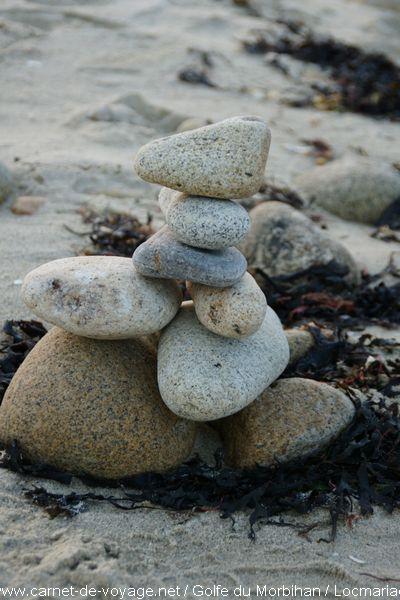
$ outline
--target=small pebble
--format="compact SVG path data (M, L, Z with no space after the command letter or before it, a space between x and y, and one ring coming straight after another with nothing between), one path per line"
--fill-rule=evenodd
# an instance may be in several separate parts
M188 282L188 288L194 303L196 314L199 320L204 326L215 334L230 338L243 339L255 333L263 323L267 308L267 302L264 294L254 279L249 273L245 273L242 279L232 287L224 288L215 288L194 283Z
M11 207L12 212L17 215L32 215L46 202L46 198L38 196L19 196L13 203Z
M167 188L163 188L160 193L159 202L167 223L176 238L183 243L196 247L208 249L221 249L236 245L244 239L250 227L250 219L246 210L234 201L208 198L200 196L189 196Z

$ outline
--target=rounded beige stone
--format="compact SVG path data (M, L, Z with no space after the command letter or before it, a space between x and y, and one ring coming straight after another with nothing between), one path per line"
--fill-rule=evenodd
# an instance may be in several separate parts
M224 440L227 462L238 468L253 467L257 464L271 467L276 461L283 462L304 458L321 450L338 436L353 418L355 411L353 403L343 392L326 384L307 379L298 378L280 379L267 389L250 405L238 413L222 420L220 424L220 431Z
M152 279L143 276L137 271L130 258L107 256L89 256L87 257L74 257L57 260L45 264L32 271L25 277L22 288L22 296L25 302L37 316L74 334L97 339L126 339L143 335L148 335L159 331L171 321L177 312L181 303L182 295L176 283L170 280Z
M254 279L249 273L245 273L242 279L232 287L224 288L216 288L195 283L187 282L187 286L194 302L195 311L200 322L208 329L218 335L230 338L242 339L248 337L257 331L263 323L267 308L267 302L264 294Z
M289 364L294 364L301 358L306 355L309 350L314 346L315 341L313 336L308 330L296 328L285 330L285 334L288 341L289 346L290 356Z
M110 341L94 340L76 336L54 327L34 348L17 371L6 393L0 408L0 439L2 446L17 440L27 458L35 463L43 462L75 474L87 474L97 478L116 479L147 471L162 471L178 465L189 456L195 437L195 425L172 414L162 401L158 390L156 376L156 356L148 345L139 340Z
M257 117L249 116L237 116L214 124L155 140L140 148L134 160L134 169L138 176L149 182L159 184L192 195L231 199L250 196L258 191L264 179L264 173L270 145L270 131L265 121Z

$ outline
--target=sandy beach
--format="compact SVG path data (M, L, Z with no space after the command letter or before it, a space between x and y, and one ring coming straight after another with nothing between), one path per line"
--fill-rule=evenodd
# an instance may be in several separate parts
M34 317L19 299L21 281L27 272L46 261L75 255L87 240L73 233L87 230L78 211L82 206L128 211L145 220L150 212L157 227L164 222L156 201L157 188L138 179L133 172L131 159L141 145L152 139L175 132L186 118L215 121L234 115L254 114L266 119L273 133L266 175L268 181L291 185L296 176L315 166L315 159L301 150L305 139L324 139L332 148L335 158L364 155L391 164L399 161L400 124L349 112L322 111L315 108L289 106L281 100L299 90L299 82L267 63L264 57L243 52L241 42L255 30L266 28L277 19L300 19L314 30L370 51L382 51L397 62L400 50L400 10L395 0L331 0L306 0L299 4L290 0L254 1L257 15L245 5L227 0L2 0L0 7L0 55L2 83L0 93L0 159L15 175L16 194L45 197L45 202L33 216L18 216L10 210L13 198L0 205L0 320ZM147 509L124 512L105 504L88 504L86 511L71 519L62 516L52 520L23 496L23 490L39 484L52 491L68 489L60 484L33 480L0 469L0 586L72 586L78 589L88 585L97 589L95 598L111 597L110 588L175 586L188 587L186 598L199 597L200 588L218 584L228 587L230 599L239 585L256 597L257 585L320 587L322 596L332 598L344 588L393 586L400 591L399 514L387 515L379 508L372 517L356 519L351 528L341 523L335 543L317 541L329 534L329 515L321 511L302 518L288 514L287 520L297 526L321 522L308 536L300 536L295 527L260 526L255 543L248 539L248 517L240 515L234 527L216 514L177 514ZM399 251L399 243L370 238L373 227L345 221L314 207L310 212L322 215L330 236L346 245L360 268L375 273L385 267L392 252ZM215 87L187 83L176 76L184 68L201 66L204 51L212 58L209 76ZM77 492L87 489L76 479L69 488Z

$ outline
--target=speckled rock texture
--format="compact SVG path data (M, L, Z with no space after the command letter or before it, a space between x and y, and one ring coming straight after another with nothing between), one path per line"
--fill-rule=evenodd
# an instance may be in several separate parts
M341 218L353 221L372 224L376 223L386 208L394 201L400 198L400 174L388 164L369 159L347 157L313 169L299 176L295 182L300 191L309 203L315 203Z
M208 250L195 248L178 241L166 225L148 240L137 248L133 256L133 262L139 272L148 277L172 279L182 279L219 287L226 287L238 282L246 271L247 265L245 258L236 248L229 248L221 250Z
M264 173L270 142L270 131L266 123L257 117L242 116L227 119L218 123L155 140L142 147L135 157L134 168L138 176L147 181L165 186L188 194L230 199L250 196L258 191L263 181Z
M158 380L161 396L169 408L178 415L196 421L209 421L233 414L250 403L283 372L288 362L289 356L288 344L279 319L272 309L268 308L262 326L256 333L244 340L229 339L212 333L201 324L196 316L191 302L185 302L175 319L163 332L160 339L158 351Z
M267 308L267 302L264 294L254 279L249 273L245 273L242 279L232 287L224 288L216 288L188 282L188 289L193 300L197 317L204 326L215 334L230 338L243 339L255 333L261 326L264 320Z
M278 461L282 462L304 458L319 451L337 437L342 430L351 422L355 412L353 403L343 392L326 384L307 379L293 378L279 380L263 392L257 400L240 412L220 422L220 432L223 438L228 463L238 468L253 467L257 464L269 466Z
M0 407L0 443L9 444L16 438L27 458L35 462L43 462L76 474L87 474L100 478L115 479L146 471L162 471L180 464L190 453L195 437L195 424L178 418L168 410L159 395L156 378L156 356L147 345L138 340L115 341L91 340L73 335L54 327L33 349L14 376Z
M296 363L299 359L306 355L309 350L314 346L314 338L310 331L304 329L295 328L291 329L286 329L285 334L288 341L290 353L290 359L289 363L292 364Z
M8 195L9 197L13 191L15 186L13 174L9 170L4 164L0 163L0 203L7 199Z
M251 225L250 231L240 248L248 260L249 267L259 269L268 276L289 275L296 272L304 270L314 265L325 265L333 261L347 268L348 272L345 278L354 283L359 280L359 272L354 260L345 247L338 242L332 239L306 216L299 211L284 203L273 201L269 201L260 204L250 211Z
M221 249L236 245L244 239L250 227L250 219L246 210L234 201L198 196L189 196L164 187L160 192L159 203L168 225L177 239L186 244L205 249Z
M136 270L130 258L107 256L89 256L60 259L43 265L32 271L25 277L22 288L22 295L25 302L37 316L72 333L98 339L122 339L151 334L160 330L171 321L180 306L182 295L176 283L168 280L153 280L144 277Z

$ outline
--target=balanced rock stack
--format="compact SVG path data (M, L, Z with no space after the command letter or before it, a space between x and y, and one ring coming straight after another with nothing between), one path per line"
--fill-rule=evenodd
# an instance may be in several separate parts
M246 259L234 246L244 239L250 227L249 215L233 198L247 197L258 191L263 180L270 142L270 132L265 122L255 117L235 117L218 123L151 142L142 148L137 155L135 165L136 173L147 181L164 185L159 196L159 203L167 224L146 242L138 247L133 256L134 267L144 276L185 280L194 303L184 303L177 316L161 335L158 350L158 383L162 399L175 414L195 421L209 421L231 415L250 403L281 374L287 364L289 355L288 344L278 317L267 304L264 294L247 270Z
M37 316L56 326L33 349L12 380L0 408L0 442L4 447L16 440L27 458L76 473L117 480L144 471L161 471L177 465L190 455L196 432L196 421L209 421L232 415L254 401L284 371L289 359L288 344L280 322L246 268L246 259L235 247L245 236L250 226L247 212L232 199L255 194L262 182L270 141L269 129L262 120L251 117L238 117L152 142L140 149L135 162L136 172L145 180L167 186L160 191L160 205L168 224L137 249L132 259L102 256L65 258L43 265L27 275L22 288L23 299ZM186 280L193 302L182 303L182 292L176 280ZM148 335L161 331L157 354Z

